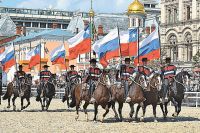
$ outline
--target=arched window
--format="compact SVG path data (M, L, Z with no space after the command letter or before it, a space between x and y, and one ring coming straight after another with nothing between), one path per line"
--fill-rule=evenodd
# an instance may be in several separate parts
M187 61L191 61L192 59L192 53L193 55L192 50L192 37L191 33L187 32L185 35L185 41L187 49Z
M170 45L170 55L173 59L173 61L177 61L178 57L178 46L176 45L177 43L177 38L174 34L170 36L168 40L168 41Z

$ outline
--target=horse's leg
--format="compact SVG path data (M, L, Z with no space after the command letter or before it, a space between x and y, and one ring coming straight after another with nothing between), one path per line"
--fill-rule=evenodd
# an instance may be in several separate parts
M104 113L102 118L101 121L103 123L105 116L108 114L109 110L109 106L107 104L105 110L107 111Z
M156 114L156 110L157 104L152 105L153 107L153 112L154 118L154 122L158 122L157 119Z
M163 115L163 118L166 119L166 114L164 110L163 103L160 103L160 107L162 111Z
M40 100L42 111L44 110L43 101L42 103L42 98L40 98Z
M49 100L47 100L46 109L47 111L51 102L52 98L49 98Z
M95 112L94 113L94 117L93 121L96 122L97 115L98 111L98 106L95 102L94 104Z
M46 96L45 98L44 96L43 100L42 104L43 102L43 106L45 109L46 105L45 103L46 101Z
M115 102L113 102L112 105L112 110L114 111L116 120L120 119L119 118L117 112L115 108Z
M134 104L130 103L129 105L131 109L130 113L129 114L129 115L131 119L134 113Z
M182 101L180 102L178 102L178 109L177 116L178 116L181 110Z
M142 117L140 119L141 122L145 121L144 120L145 115L146 111L146 105L143 105L142 107L143 113Z
M69 103L69 99L70 98L66 97L67 103L68 110L70 108Z
M76 104L76 115L75 120L77 121L79 117L79 111L80 101L76 100L77 101Z
M10 101L11 97L8 97L8 104L7 108L8 108L12 107L10 105Z
M16 110L15 99L18 98L14 95L13 99L12 97L13 107L14 112Z
M176 101L175 100L172 100L172 103L174 104L174 107L175 107L175 112L172 115L173 117L177 117L178 116L178 104L177 103L175 103ZM175 104L174 103L175 103Z
M30 98L26 98L27 102L27 105L23 107L24 109L28 107L30 104Z
M118 110L120 118L120 122L122 122L123 118L122 114L123 102L121 103L119 103L119 107Z
M168 113L168 111L167 106L168 102L166 102L164 103L165 111L166 117Z
M138 104L135 115L135 121L138 121L138 113L141 107L140 104Z
M85 102L85 104L83 106L84 111L86 119L86 121L88 121L88 117L87 108L89 104L89 102Z
M21 98L21 110L23 110L23 102L24 98L22 96Z

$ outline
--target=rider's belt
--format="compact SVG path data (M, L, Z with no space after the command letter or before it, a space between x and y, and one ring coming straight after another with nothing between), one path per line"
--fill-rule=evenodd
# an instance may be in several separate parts
M40 76L43 78L50 78L50 76Z
M93 77L100 77L100 75L94 74L89 74Z
M130 73L122 73L122 76L130 76Z
M175 72L173 71L168 71L164 72L164 75L170 75L168 74L172 75L170 74L174 75Z

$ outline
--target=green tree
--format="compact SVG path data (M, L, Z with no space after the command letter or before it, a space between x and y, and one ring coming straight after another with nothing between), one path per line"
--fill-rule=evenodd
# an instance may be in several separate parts
M193 55L194 66L199 67L200 67L200 51L198 51L195 55L194 57Z

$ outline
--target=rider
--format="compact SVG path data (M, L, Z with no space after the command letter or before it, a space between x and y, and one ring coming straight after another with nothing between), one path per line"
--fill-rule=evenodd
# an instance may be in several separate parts
M71 97L71 93L73 88L71 88L71 87L76 84L75 81L77 79L78 73L76 70L73 69L77 66L73 65L70 65L70 68L71 70L67 72L66 79L67 82L70 82L70 86L71 86L70 88L69 97Z
M90 95L91 95L90 103L94 103L95 101L94 96L93 98L93 93L95 89L95 82L99 79L100 75L102 72L100 69L100 68L97 67L96 63L97 63L96 59L91 59L90 62L90 66L88 70L86 70L86 78L84 82L85 83L89 84Z
M40 75L40 86L37 90L38 94L36 98L36 101L39 101L40 99L41 90L45 85L51 76L52 74L48 69L49 66L47 65L45 65L43 66L44 70L40 72L39 77Z
M137 70L138 69L137 71L145 76L145 79L148 83L149 81L149 79L152 78L154 72L151 68L147 66L148 60L147 58L142 58L142 65L138 66Z
M15 71L14 77L14 81L16 81L16 86L19 85L18 87L20 88L18 88L20 92L21 90L22 84L26 83L25 82L25 78L26 74L23 70L23 66L21 65L19 65L19 69L16 73Z
M125 98L126 102L130 102L131 98L128 96L129 86L129 81L128 83L130 75L133 75L134 71L135 73L135 68L129 63L131 63L130 60L131 62L130 58L125 58L125 64L120 65L120 68L117 69L119 69L117 73L117 80L119 80L119 78L124 86L125 94ZM120 75L120 79L119 77Z
M168 57L166 59L166 64L165 66L161 68L161 72L163 73L161 73L163 80L163 86L164 96L165 100L169 100L165 97L167 97L167 93L169 89L169 88L172 84L174 80L172 79L175 77L177 68L176 67L176 66L171 64L171 59L172 58Z

